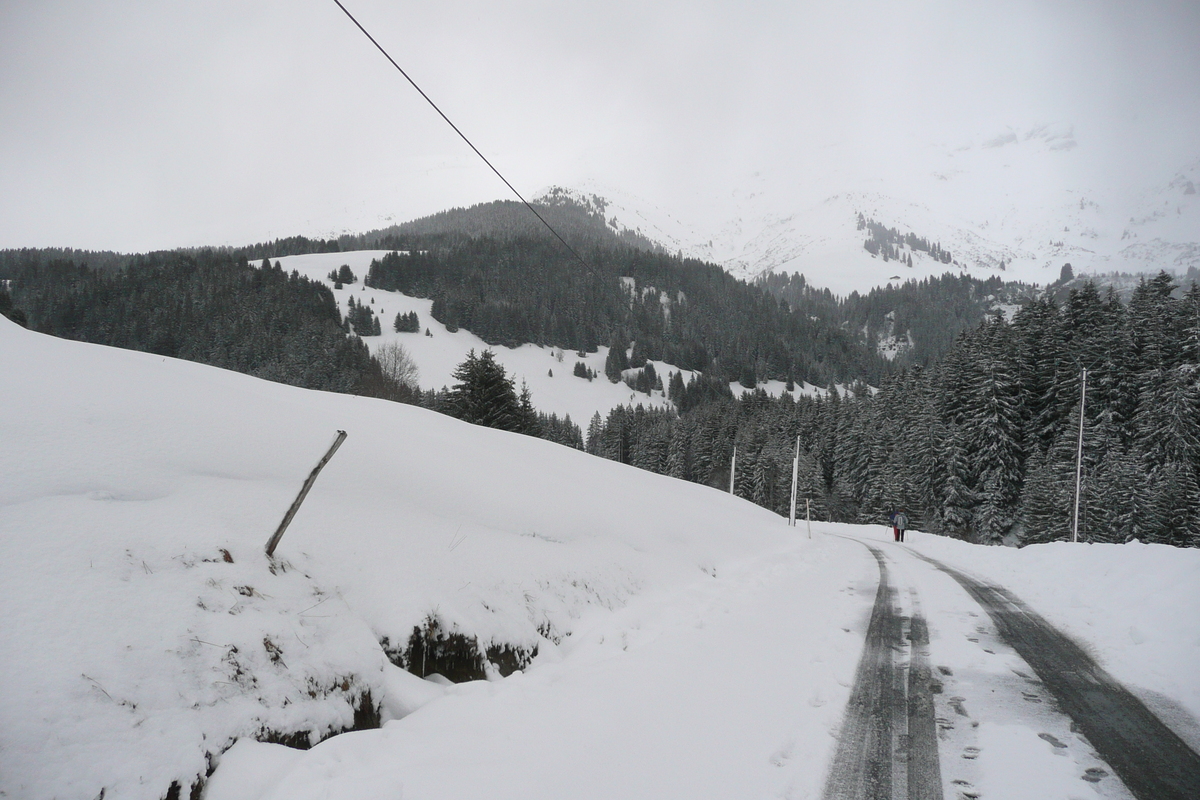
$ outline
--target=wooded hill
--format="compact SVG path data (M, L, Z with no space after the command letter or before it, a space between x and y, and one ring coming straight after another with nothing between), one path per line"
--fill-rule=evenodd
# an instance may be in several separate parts
M61 337L143 351L200 362L306 388L385 396L389 389L362 339L348 335L329 287L266 263L256 268L244 258L218 251L154 253L130 257L121 268L100 269L59 256L59 251L46 251L41 259L35 251L26 251L18 268L7 276L14 306L24 312L29 328Z
M521 202L509 200L499 200L463 208L457 208L358 235L344 236L337 240L342 249L394 249L408 237L459 237L504 239L547 236L549 231ZM639 232L612 225L605 218L606 204L604 199L594 195L587 198L576 198L559 189L554 189L531 203L538 213L560 235L573 246L621 246L653 252L664 252L663 248Z
M591 352L601 345L625 347L634 342L642 358L666 361L685 369L705 371L750 385L768 379L807 381L821 386L859 378L875 382L888 373L891 365L868 350L862 338L829 322L795 313L762 289L745 284L713 264L625 247L581 247L586 268L556 241L545 236L406 239L407 249L374 262L366 278L367 285L434 300L432 316L452 329L464 327L491 344L511 346L526 342Z
M800 274L769 274L755 282L799 313L820 318L847 330L865 333L866 341L873 343L886 336L900 338L911 337L912 348L899 354L896 361L901 365L930 365L945 355L961 332L976 326L997 306L1025 304L1040 293L1026 284L1004 281L995 276L985 279L948 272L940 276L874 288L866 294L854 292L845 297L836 297L827 289L812 286Z

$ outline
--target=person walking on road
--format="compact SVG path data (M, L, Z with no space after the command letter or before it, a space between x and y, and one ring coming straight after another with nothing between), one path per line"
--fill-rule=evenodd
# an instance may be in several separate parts
M896 517L898 512L894 511L889 515L889 522L891 525L895 542L899 542L900 540L899 530L896 524Z
M904 542L904 536L908 523L908 519L902 507L893 517L893 524L897 542Z

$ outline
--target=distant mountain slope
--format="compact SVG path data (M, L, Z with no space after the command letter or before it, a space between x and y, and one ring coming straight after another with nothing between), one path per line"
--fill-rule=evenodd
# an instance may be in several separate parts
M524 204L513 200L499 200L464 208L454 208L425 217L358 235L344 236L338 239L342 249L383 248L412 236L441 238L461 236L476 238L485 236L502 239L547 235L547 228ZM626 246L653 252L663 250L660 245L639 232L628 229L605 217L606 201L597 195L586 196L557 189L552 189L531 202L537 212L556 232L574 245Z
M873 355L858 335L821 320L795 314L758 287L750 286L712 264L629 248L592 246L583 250L590 267L584 267L549 235L504 238L482 237L443 242L434 237L407 237L407 250L374 263L365 279L367 286L433 299L431 315L452 330L465 327L489 343L510 346L530 342L590 353L602 344L623 348L635 344L633 368L649 357L752 386L759 380L789 378L821 385L859 378L874 381L888 369L887 362Z
M773 272L802 272L810 284L844 295L901 280L941 275L947 264L916 252L910 269L868 254L856 220L861 213L885 226L939 243L953 255L953 268L983 279L998 273L1007 280L1046 284L1056 279L1062 264L1070 262L1078 273L1132 272L1155 273L1162 268L1183 276L1200 262L1200 156L1169 169L1116 178L1110 157L1096 149L1067 123L1005 130L967 142L916 149L905 163L857 175L834 171L802 182L790 180L784 170L754 173L726 192L704 197L688 208L666 209L645 198L595 182L580 183L574 196L603 195L605 217L634 229L671 251L717 264L746 279Z

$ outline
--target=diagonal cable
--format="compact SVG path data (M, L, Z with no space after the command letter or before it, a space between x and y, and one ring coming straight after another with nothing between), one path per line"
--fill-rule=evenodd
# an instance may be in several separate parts
M469 146L512 192L584 267L589 272L595 274L590 266L500 172L399 65L339 0L333 0L336 4L356 26L458 135Z

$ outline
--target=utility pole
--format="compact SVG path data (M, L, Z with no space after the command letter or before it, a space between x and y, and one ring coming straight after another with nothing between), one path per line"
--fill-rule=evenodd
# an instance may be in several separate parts
M1086 397L1086 387L1087 369L1083 368L1081 374L1081 391L1080 420L1078 441L1074 507L1073 543L1078 541L1079 514L1079 507L1081 480L1082 451L1084 426L1084 416Z
M729 489L729 494L734 495L734 485L736 470L736 446L735 444L731 462L731 469Z
M795 526L796 522L797 489L798 475L798 461L800 442L800 437L797 436L795 455L793 462L793 467L790 508L789 526Z

